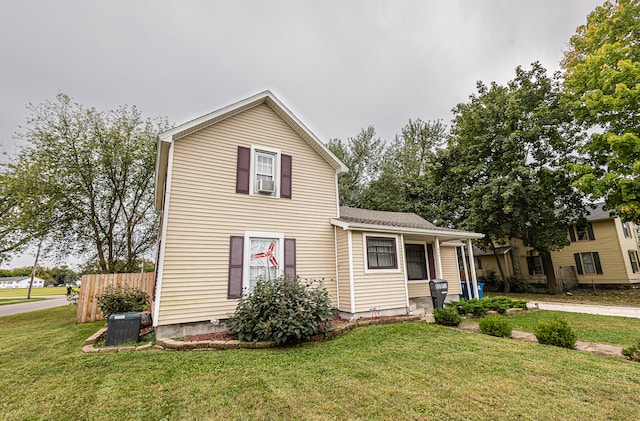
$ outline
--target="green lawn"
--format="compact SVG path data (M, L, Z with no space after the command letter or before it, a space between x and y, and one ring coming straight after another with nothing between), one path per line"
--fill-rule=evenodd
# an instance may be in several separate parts
M541 320L547 321L553 319L554 316L559 316L567 320L577 334L578 340L627 346L634 344L640 339L640 319L623 317L602 316L579 313L539 310L541 311L530 311L517 314L508 317L514 329L530 332L534 332L537 322Z
M15 304L20 303L38 301L45 300L45 298L34 298L32 297L31 299L23 298L0 298L0 306L3 305Z
M471 419L635 419L640 411L640 364L551 347L468 333L424 323L375 326L357 329L332 341L282 349L189 352L145 351L111 354L83 354L80 349L84 340L104 323L74 324L75 306L64 307L0 318L0 397L0 420L40 419L143 420L170 419Z
M62 295L66 295L66 287L62 286L63 287L54 287L36 288L32 288L31 296L39 296ZM0 289L0 297L26 297L28 293L28 288L18 288L12 289L6 288L8 289Z

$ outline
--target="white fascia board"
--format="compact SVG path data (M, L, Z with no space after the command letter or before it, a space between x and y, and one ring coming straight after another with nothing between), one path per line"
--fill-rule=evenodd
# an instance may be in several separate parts
M359 223L347 222L336 219L331 219L330 221L333 225L338 226L346 230L371 231L404 234L416 234L436 236L442 238L451 238L452 240L467 239L479 239L484 238L484 234L479 233L460 231L462 232L455 232L436 230L423 229L419 228L399 227L380 225Z

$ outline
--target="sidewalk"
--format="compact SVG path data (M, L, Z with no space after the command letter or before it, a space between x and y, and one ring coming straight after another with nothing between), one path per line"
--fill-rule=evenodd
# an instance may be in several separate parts
M57 307L70 304L65 295L54 295L41 298L47 298L44 300L0 306L0 317L5 316L22 313Z
M575 349L579 351L621 359L627 359L621 354L623 347L609 344L602 344L577 340ZM534 334L528 332L513 330L512 333L512 339L534 343L538 342ZM473 333L481 333L478 322L474 320L464 320L459 327L461 330Z
M555 302L532 301L528 303L528 308L557 311L592 314L610 316L616 316L636 318L640 318L640 307L602 305L565 303Z

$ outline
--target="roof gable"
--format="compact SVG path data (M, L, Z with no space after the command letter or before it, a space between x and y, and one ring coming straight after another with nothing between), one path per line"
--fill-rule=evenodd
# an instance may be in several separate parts
M258 94L207 114L175 127L158 135L158 150L156 164L155 192L156 196L156 207L160 210L169 161L168 157L171 143L188 135L220 122L261 104L266 104L309 145L340 175L347 172L348 168L281 102L269 90Z

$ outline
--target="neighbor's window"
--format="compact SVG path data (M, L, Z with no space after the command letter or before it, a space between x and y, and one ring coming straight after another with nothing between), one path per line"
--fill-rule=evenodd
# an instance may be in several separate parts
M395 238L383 237L367 237L366 243L367 245L367 257L368 269L397 269L396 248L396 243Z
M579 241L584 241L595 240L594 232L592 225L589 221L586 225L571 225L569 229L570 231L570 238L572 242Z
M628 222L624 222L623 224L622 222L623 233L625 238L630 238L632 237L631 233L631 229L629 224Z
M639 263L638 252L634 250L629 250L628 252L631 265L633 273L637 273L639 270L638 261Z
M427 273L426 258L425 248L423 244L406 244L407 280L424 280L428 279Z
M582 262L583 268L584 273L596 273L596 270L593 257L593 254L589 252L590 253L581 253Z
M539 275L544 273L543 270L542 262L540 256L527 256L527 262L529 275Z

